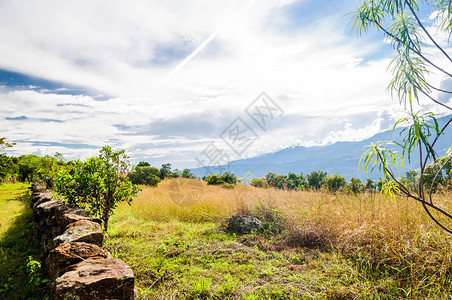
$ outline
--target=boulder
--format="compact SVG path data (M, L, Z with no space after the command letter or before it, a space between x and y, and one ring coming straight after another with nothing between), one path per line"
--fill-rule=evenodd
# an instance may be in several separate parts
M52 200L51 193L43 192L44 193L40 193L32 194L31 200L30 207L34 208L43 203Z
M33 210L33 215L36 222L38 222L44 220L53 220L55 216L55 209L60 206L64 205L60 199L53 199L51 200L35 204Z
M67 206L59 208L55 211L55 216L57 225L63 229L69 224L80 220L89 219L88 217L88 213L86 210L75 207L70 207Z
M46 262L47 267L49 276L51 280L54 280L63 274L68 266L73 265L82 261L88 258L94 257L101 258L111 258L110 253L103 249L98 246L92 244L81 242L70 242L61 244L57 247L49 252Z
M263 223L258 219L256 217L243 215L234 215L229 219L228 224L228 230L232 232L241 234L245 233L249 233L260 228L261 227Z
M79 220L66 226L65 230L62 234L58 236L53 239L54 245L55 247L62 243L73 242L82 242L91 243L96 245L102 248L103 238L103 233L100 224L93 222L89 220Z
M52 291L53 298L57 300L80 299L78 300L91 299L134 299L134 276L130 267L121 260L117 259L107 259L89 258L75 265L69 267L66 273L56 279L53 286Z
M30 188L32 192L42 192L46 190L45 188L45 184L44 183L42 180L39 180L33 183L32 184Z

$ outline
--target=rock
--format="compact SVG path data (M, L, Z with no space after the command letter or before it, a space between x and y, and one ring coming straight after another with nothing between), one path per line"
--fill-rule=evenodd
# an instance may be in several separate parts
M61 244L57 247L49 252L46 262L47 269L51 280L54 280L65 272L67 267L74 264L78 263L88 258L94 257L103 258L111 258L110 253L106 251L95 245L87 243L81 242L70 242Z
M40 193L32 194L30 207L32 207L32 208L41 204L48 201L52 200L51 193L43 192L45 193Z
M34 205L33 212L34 219L38 222L44 220L50 219L54 219L55 214L55 209L60 206L64 205L60 199L53 199L51 200L39 203L38 202Z
M58 236L53 239L54 246L58 246L60 244L70 242L82 242L91 243L96 245L102 248L103 238L103 233L100 224L93 222L89 220L80 220L66 226L64 233Z
M251 216L239 215L234 215L229 219L228 224L228 230L232 232L239 233L249 233L253 231L253 230L257 230L261 225L262 227L262 221L261 221L255 217Z
M75 265L69 267L67 272L55 280L52 291L53 298L56 300L65 299L77 299L81 300L88 299L134 299L134 276L132 271L129 266L125 264L122 260L116 259L105 259L89 258Z
M61 228L65 228L70 224L78 221L85 220L89 220L89 218L87 217L72 213L63 213L61 216L57 217L57 223Z
M39 180L33 183L32 184L30 188L32 192L42 192L46 190L45 188L45 184L44 183L42 180Z

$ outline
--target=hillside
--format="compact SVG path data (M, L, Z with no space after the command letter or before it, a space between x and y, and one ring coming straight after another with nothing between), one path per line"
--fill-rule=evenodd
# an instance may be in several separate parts
M271 172L282 174L286 174L292 172L298 174L302 172L305 174L317 170L327 171L330 174L338 173L348 179L352 177L363 178L372 178L376 179L381 175L377 172L370 174L364 174L357 169L358 161L368 145L381 141L388 141L393 140L400 141L400 133L401 129L397 129L393 134L391 130L377 134L366 140L355 142L340 142L324 146L305 147L301 146L294 146L272 153L266 154L251 158L234 161L230 165L229 170L233 173L240 177L249 170L256 177L262 177ZM452 137L452 129L449 127L444 133L445 135L440 139L435 148L439 154L444 154L451 145ZM419 167L417 162L413 161L410 165L407 160L403 170L401 170L402 174L407 170L415 169ZM204 168L192 169L193 173L199 176L204 176ZM449 120L451 116L447 116L438 119L440 126L442 126Z

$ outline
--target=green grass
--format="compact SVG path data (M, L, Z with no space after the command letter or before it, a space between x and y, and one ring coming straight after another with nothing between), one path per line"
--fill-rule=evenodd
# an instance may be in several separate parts
M452 238L440 230L428 217L418 204L401 198L394 203L379 195L365 194L355 196L308 191L294 192L238 186L234 189L224 189L220 187L204 186L199 201L191 206L177 206L171 199L169 193L169 181L164 181L155 188L144 188L131 205L120 205L110 223L110 238L107 247L112 254L128 263L134 271L140 299L452 299ZM222 229L222 220L237 212L254 214L270 225L264 232L239 236L228 234ZM451 207L452 193L436 194L434 199L446 207ZM286 222L278 220L279 211Z
M113 255L126 261L133 269L140 298L146 299L323 299L352 299L357 296L370 297L378 287L386 285L384 281L370 282L354 268L352 264L336 253L302 249L274 249L277 241L258 235L237 236L225 233L215 222L193 223L174 221L163 223L136 218L130 215L118 215L111 223L110 239L106 247Z
M29 207L29 194L28 189L29 185L18 183L16 184L6 184L0 185L0 299L43 299L48 298L47 291L43 288L38 286L37 282L30 282L30 273L31 265L27 265L31 260L39 260L39 249L32 239L33 228L32 223L32 213ZM38 282L41 279L35 277ZM35 271L39 273L40 269Z

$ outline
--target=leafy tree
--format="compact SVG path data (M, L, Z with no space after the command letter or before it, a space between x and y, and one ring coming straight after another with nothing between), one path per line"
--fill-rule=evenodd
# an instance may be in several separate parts
M377 166L382 173L382 193L393 197L397 194L419 201L429 216L442 228L452 234L452 230L431 213L435 211L452 220L452 214L434 203L431 196L434 191L434 183L427 188L424 183L429 161L439 164L438 175L452 159L450 150L444 157L439 158L434 148L438 140L452 121L452 117L441 129L433 113L424 113L414 110L414 104L426 99L450 111L452 108L440 100L442 95L449 95L451 91L443 89L431 83L428 79L428 74L434 71L444 76L450 80L452 76L437 60L440 55L448 64L452 63L452 59L438 42L431 35L431 28L436 32L450 37L452 33L452 1L446 0L419 1L415 0L364 0L358 10L351 13L353 16L351 24L358 34L367 33L371 28L375 28L383 33L394 49L395 57L391 64L393 77L388 87L392 95L397 97L399 101L406 108L406 116L397 121L394 125L402 125L406 128L402 132L402 144L380 142L372 145L363 155L359 164L367 171L370 164L374 170ZM418 159L420 168L417 188L413 190L402 182L397 172L398 165L403 165L403 157L407 157L410 162L414 155ZM420 18L420 6L429 12L429 18ZM426 55L426 47L430 51L435 50L438 55ZM398 146L403 154L398 154L394 147ZM435 175L432 181L436 181L439 177Z
M186 178L194 179L197 177L192 173L191 173L190 169L187 169L187 168L183 170L181 176L181 177Z
M112 151L111 146L104 146L100 151L100 155L89 158L84 162L77 160L72 172L65 170L61 171L55 181L55 191L66 198L67 203L87 208L93 214L99 217L103 222L103 230L107 233L108 227L108 222L110 217L119 203L124 201L130 204L134 195L139 191L139 187L131 183L125 174L130 165L128 158L124 150Z
M148 162L142 161L140 161L137 165L137 167L149 167L151 166Z
M301 184L301 178L294 173L293 172L289 172L287 176L287 188L290 190L294 190L299 188Z
M322 183L323 179L327 176L327 172L319 171L314 171L307 175L307 179L309 187L312 189L317 190L321 188Z
M10 148L12 147L17 143L12 143L6 142L6 137L2 137L1 139L0 137L0 155L6 148Z
M267 179L261 178L255 178L251 181L250 185L255 187L264 188L268 188L269 186L266 180Z
M372 192L376 190L377 186L377 185L371 178L367 178L364 187L365 190L368 191Z
M208 175L205 179L208 185L219 185L223 183L223 181L221 177L221 175L217 174L211 174L213 175Z
M0 155L0 179L14 177L18 170L18 158L16 157L8 157L7 155L1 154Z
M160 177L160 172L157 168L149 166L136 166L133 171L128 174L128 176L130 180L133 184L142 184L151 186L156 187L161 180Z
M171 164L169 163L165 164L162 164L162 166L160 170L160 177L162 180L166 178L170 178L172 173L171 168Z
M17 166L17 161L14 161L14 160L3 153L4 149L13 147L16 143L10 143L6 142L6 138L2 137L1 139L0 137L0 179L13 176L16 172Z
M42 164L42 158L38 156L34 155L24 155L19 157L19 165L18 170L19 180L23 182L27 180L29 183L35 180L40 179L41 179L39 175L43 173L44 172L38 172Z
M235 185L237 182L237 177L233 174L229 172L225 172L221 177L221 179L224 183L233 184Z
M178 169L177 168L170 173L171 175L168 177L174 178L178 178L182 177L182 172Z
M344 177L338 174L333 174L335 175L331 175L324 178L323 181L322 185L326 187L327 190L331 192L335 192L340 189L346 186L348 184L347 183Z
M352 177L349 184L347 185L347 189L348 193L353 194L357 194L363 191L364 190L364 186L361 181L362 180Z
M266 180L269 186L272 187L279 189L286 189L287 187L287 176L275 174L271 172L266 175Z
M205 179L206 180L208 185L219 185L224 183L229 184L235 185L237 182L237 177L233 174L229 172L224 173L223 175L217 174L208 175Z

